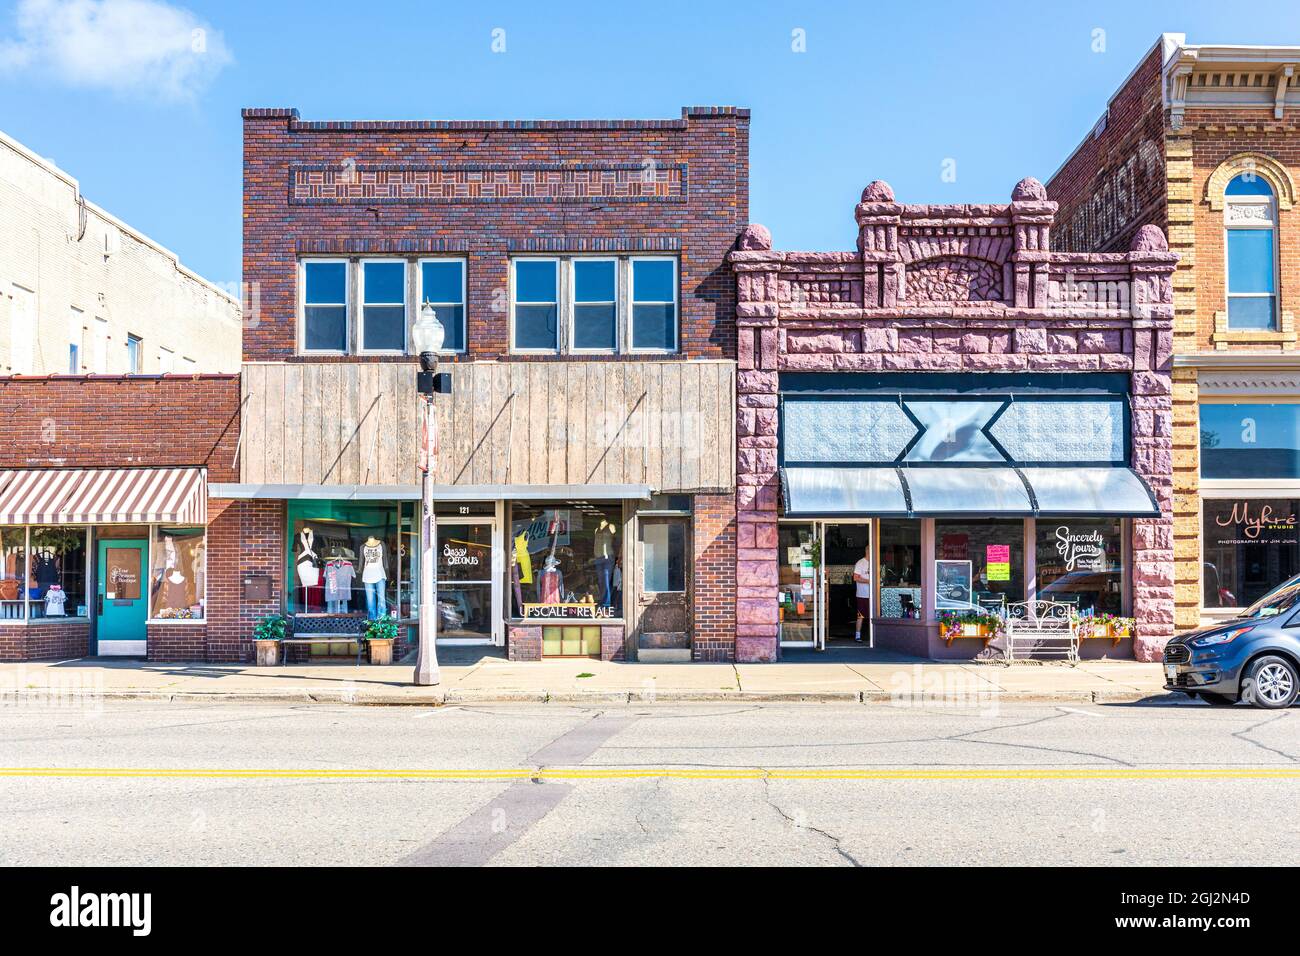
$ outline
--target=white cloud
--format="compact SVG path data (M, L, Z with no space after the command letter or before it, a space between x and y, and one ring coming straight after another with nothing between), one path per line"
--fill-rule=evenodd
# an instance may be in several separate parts
M16 15L16 35L0 41L0 73L27 72L55 79L73 87L103 89L121 94L175 101L193 99L233 57L220 34L187 10L159 0L19 0Z

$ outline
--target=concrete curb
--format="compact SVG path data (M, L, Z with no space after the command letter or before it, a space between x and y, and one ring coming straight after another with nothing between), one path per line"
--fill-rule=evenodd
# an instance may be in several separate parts
M83 698L87 701L126 701L159 703L312 704L368 706L423 707L462 704L515 703L610 705L672 703L832 703L890 704L907 707L931 706L985 708L1000 703L1175 703L1183 696L1159 691L1119 690L1039 691L1012 692L991 690L978 696L934 694L899 695L886 691L772 692L762 691L595 691L464 690L460 689L418 691L410 694L379 693L362 689L316 688L293 691L172 691L149 689L116 689L99 692L48 692L36 687L0 696L0 709L5 705L4 696L29 700L54 699L66 705Z

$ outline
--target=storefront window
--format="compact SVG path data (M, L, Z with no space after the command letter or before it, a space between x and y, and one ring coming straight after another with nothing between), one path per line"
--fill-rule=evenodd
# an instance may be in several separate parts
M287 579L290 583L286 602L290 612L363 616L371 619L388 616L410 617L412 596L412 545L416 531L412 526L413 509L394 503L359 504L350 502L313 501L289 503Z
M201 528L155 527L153 531L151 546L151 616L156 619L173 620L202 620L205 616L205 580L206 574L205 531Z
M1122 522L1118 519L1053 519L1039 518L1036 527L1036 578L1039 599L1077 604L1080 610L1122 614Z
M32 527L30 535L30 560L29 605L31 618L88 617L88 610L86 595L86 552L87 532L85 528L73 527Z
M880 617L899 619L919 616L923 605L921 585L921 522L914 520L881 520L879 534Z
M26 528L0 528L0 620L22 620L25 615L25 589L27 585L27 565Z
M808 644L814 640L814 598L816 566L819 558L813 536L813 526L809 524L779 524L778 529L779 582L778 600L782 643Z
M940 561L970 561L971 571L969 603L994 610L1008 603L1025 601L1024 574L1024 522L1020 520L989 519L982 521L935 521L936 559ZM942 581L938 584L940 605L945 597Z
M1201 473L1204 478L1300 478L1300 404L1292 403L1267 404L1263 403L1239 404L1204 403L1200 407Z
M620 504L573 502L556 506L514 505L511 512L510 585L515 616L557 619L618 618L622 616L623 576L622 510ZM529 605L539 606L530 614Z
M1300 499L1235 498L1203 501L1203 604L1205 608L1236 608L1249 606L1274 587L1300 572Z

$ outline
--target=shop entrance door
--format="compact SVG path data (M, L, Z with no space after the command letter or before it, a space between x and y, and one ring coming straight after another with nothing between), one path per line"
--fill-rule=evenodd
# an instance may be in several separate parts
M96 630L97 654L103 656L144 656L146 652L146 624L148 612L148 596L144 583L148 542L142 539L105 539L99 540L98 551Z
M819 646L821 590L820 585L820 523L783 521L778 526L778 604L780 644L788 648L813 648Z
M435 606L437 610L436 634L439 644L491 644L500 642L499 577L496 560L497 524L494 519L438 518L435 524Z
M876 612L874 605L875 560L870 520L853 522L822 522L820 532L820 606L818 610L819 624L817 639L819 648L874 646L871 618ZM864 557L868 562L871 580L866 589L868 593L859 604L857 583L854 579L855 568ZM860 609L865 612L861 630L861 645L855 641L857 618Z

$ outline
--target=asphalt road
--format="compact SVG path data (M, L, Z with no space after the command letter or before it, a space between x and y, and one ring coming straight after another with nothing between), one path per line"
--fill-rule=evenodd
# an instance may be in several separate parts
M922 864L1289 864L1300 858L1300 820L1294 812L1300 780L1300 710L1276 713L1201 705L1005 705L992 712L869 705L651 705L595 709L551 705L410 707L103 704L101 708L0 707L0 865L41 864L446 864L895 865Z

